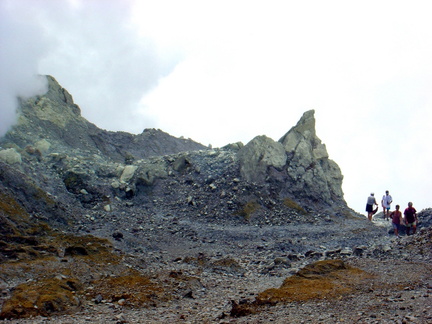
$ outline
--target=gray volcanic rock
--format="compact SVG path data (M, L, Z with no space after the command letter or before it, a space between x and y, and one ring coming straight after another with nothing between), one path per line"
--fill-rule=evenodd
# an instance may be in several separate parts
M189 139L176 138L162 131L153 129L146 129L139 136L123 132L113 132L102 130L82 117L80 109L74 102L72 96L63 88L57 82L53 77L47 76L49 89L46 94L25 100L21 99L18 123L0 141L0 145L4 147L12 147L17 146L22 148L29 147L40 152L41 147L46 152L66 152L70 155L91 155L95 154L112 160L121 162L168 154L202 149L206 149L205 146Z
M268 169L271 167L281 171L286 164L287 157L283 145L265 136L257 136L238 152L238 156L240 163L240 169L242 177L249 182L254 182L263 183L267 180L268 174Z
M308 212L317 211L328 216L332 214L345 215L354 213L347 206L342 193L342 176L337 165L329 159L324 145L315 134L314 111L306 112L299 122L278 142L264 136L258 136L247 144L237 143L213 150L191 140L179 139L159 130L147 129L138 135L102 130L82 117L80 109L73 101L73 97L52 78L48 75L49 91L44 95L22 100L18 123L0 141L0 145L5 149L0 151L3 160L19 164L22 170L28 174L37 174L36 180L44 184L42 177L50 177L49 186L43 190L59 193L58 201L73 199L86 210L109 212L123 209L126 201L128 206L136 204L143 205L152 213L169 213L177 210L181 213L195 214L197 207L201 208L200 214L209 221L247 221L261 223L282 223L284 218L306 220ZM64 197L65 193L73 194L69 197ZM64 190L53 189L60 187Z
M304 113L304 114L295 127L294 127L278 141L284 146L288 155L287 164L287 172L291 184L290 189L293 194L309 198L313 201L320 201L325 204L331 204L335 202L343 200L342 184L343 176L338 166L334 161L330 160L325 146L316 135L315 126L314 110L311 110Z
M246 181L260 183L272 183L277 189L281 196L288 196L298 201L302 201L308 205L321 206L326 208L337 203L345 206L342 189L342 183L343 177L338 166L334 161L330 160L325 146L316 135L315 126L314 109L306 112L295 126L277 142L265 136L258 136L238 151L241 175Z
M22 163L21 154L17 152L14 148L9 148L11 149L7 149L0 151L0 160L9 164Z

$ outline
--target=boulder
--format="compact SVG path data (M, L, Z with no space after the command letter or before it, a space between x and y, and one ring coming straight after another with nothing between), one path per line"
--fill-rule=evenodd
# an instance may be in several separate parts
M262 135L256 137L246 145L240 149L237 155L240 163L240 171L243 178L250 182L256 182L261 183L266 181L268 168L272 166L277 169L281 169L285 166L287 158L286 153L282 144L275 141L266 136Z
M42 154L44 154L48 152L51 146L51 145L47 140L43 139L42 139L35 144L35 148Z
M131 180L134 175L137 168L137 166L131 165L126 165L121 175L120 180L120 181L125 183Z
M153 184L156 179L161 178L167 178L168 174L166 162L160 160L156 160L149 163L143 163L139 168L137 172L137 180L136 180L138 184L143 184L148 186Z
M21 156L22 155L13 148L11 148L9 149L1 150L0 153L0 160L9 164L14 164L23 162L22 161Z

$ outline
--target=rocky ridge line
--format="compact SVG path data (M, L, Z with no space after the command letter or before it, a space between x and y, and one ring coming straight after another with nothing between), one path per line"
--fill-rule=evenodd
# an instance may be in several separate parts
M414 297L422 303L430 288L430 250L428 226L432 223L431 211L421 211L419 235L395 240L388 233L387 224L371 223L350 209L343 200L341 171L334 161L330 160L324 144L316 137L314 111L307 111L296 125L277 142L265 136L258 136L245 145L237 142L215 150L192 141L173 137L159 130L146 130L138 135L101 130L83 118L71 95L50 76L48 94L21 101L21 113L18 124L0 140L0 274L1 302L5 317L52 316L60 323L99 321L142 322L144 317L153 323L170 321L211 322L234 322L230 314L231 303L227 296L238 304L268 288L280 286L281 280L314 261L340 259L380 275L384 271L378 265L393 261L411 272L413 262L421 265L422 272L411 278L415 286L403 299ZM373 307L380 304L382 295L394 295L383 276L383 287L374 288L379 296L365 302L358 294L350 297ZM430 318L430 308L399 311L402 316L416 319ZM236 319L238 323L271 319L273 310ZM13 301L22 298L31 306L11 315L6 310L17 309ZM329 312L340 313L346 319L356 317L336 304ZM48 295L64 297L65 304L49 299L40 305L34 296L48 299ZM359 309L356 316L367 321L367 311ZM395 318L391 311L376 318ZM299 322L306 317L297 314L291 322ZM287 314L279 307L278 318L286 318ZM136 282L143 283L144 291L136 290ZM44 294L46 288L55 289L56 294ZM57 314L82 312L63 318ZM310 319L317 318L311 310Z

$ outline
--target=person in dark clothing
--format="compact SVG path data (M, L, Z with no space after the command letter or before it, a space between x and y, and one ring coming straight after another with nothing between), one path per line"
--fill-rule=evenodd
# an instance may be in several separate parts
M416 230L417 222L418 222L416 210L413 206L413 202L409 202L407 207L404 212L404 218L406 227L406 231L407 235L410 235L411 227L413 231L412 234L416 234Z
M366 208L366 212L368 212L368 217L369 221L372 221L372 217L374 213L374 209L373 208L374 205L378 206L378 205L374 196L374 193L371 193L367 200Z

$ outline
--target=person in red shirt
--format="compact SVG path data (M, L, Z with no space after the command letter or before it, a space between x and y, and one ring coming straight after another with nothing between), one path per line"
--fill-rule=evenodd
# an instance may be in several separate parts
M392 220L392 227L393 225L395 235L399 237L399 235L400 227L403 221L402 214L399 209L400 209L400 205L396 205L396 210L390 213L390 217Z
M407 235L411 235L410 234L411 227L413 229L413 233L411 234L415 234L416 232L416 226L418 221L417 217L416 210L413 206L412 202L409 202L407 207L404 212L404 216L406 228L406 231Z

